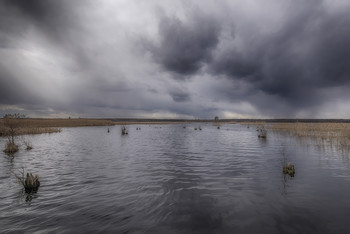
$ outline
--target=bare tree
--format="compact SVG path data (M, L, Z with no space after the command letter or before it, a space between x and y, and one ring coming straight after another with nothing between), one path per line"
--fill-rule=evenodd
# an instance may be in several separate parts
M15 138L18 133L18 129L20 128L20 120L18 119L25 118L25 116L21 114L17 113L15 114L8 114L4 115L3 119L5 128L6 128L5 135L7 136L8 140L6 147L4 151L7 153L14 153L18 151L18 147L15 142Z

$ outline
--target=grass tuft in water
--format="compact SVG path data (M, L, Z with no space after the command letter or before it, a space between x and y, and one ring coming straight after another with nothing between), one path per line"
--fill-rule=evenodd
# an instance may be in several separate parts
M24 188L26 193L30 193L37 192L40 185L39 177L38 174L26 173L26 177L24 176L25 174L24 169L23 169L20 175L14 174L16 176L17 180Z
M258 138L266 139L267 137L267 132L265 128L263 127L259 128L257 130L259 134L258 133Z
M295 169L294 165L293 165L289 163L287 165L283 166L283 173L286 174L291 175L289 176L294 177L295 173Z
M18 146L14 143L10 141L8 141L6 145L6 147L4 151L6 154L13 154L17 152L18 150Z
M128 133L128 132L125 126L122 126L121 131L122 136L123 135L127 135Z
M30 141L24 141L25 147L26 145L26 150L32 150L33 148L33 147Z

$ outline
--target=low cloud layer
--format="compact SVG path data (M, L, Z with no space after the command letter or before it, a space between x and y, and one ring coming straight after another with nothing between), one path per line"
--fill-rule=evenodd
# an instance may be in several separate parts
M311 1L270 0L262 2L252 1L196 1L167 3L155 0L141 3L137 1L103 1L98 3L91 1L14 0L0 2L0 114L11 112L21 112L31 116L49 116L191 118L212 118L217 115L224 118L350 118L350 96L348 92L350 84L350 49L347 44L350 40L350 4L343 1Z

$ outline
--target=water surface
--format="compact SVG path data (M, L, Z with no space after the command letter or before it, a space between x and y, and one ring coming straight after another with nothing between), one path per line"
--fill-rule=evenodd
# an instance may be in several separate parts
M129 233L350 233L350 226L348 220L350 213L350 171L349 154L329 146L319 147L312 141L300 141L289 136L276 134L269 132L266 140L257 138L256 128L239 125L221 125L220 130L211 124L201 124L202 131L193 129L199 125L188 125L184 129L182 124L168 125L128 125L129 134L122 137L120 126L110 127L111 132L107 134L107 127L63 128L61 133L25 136L33 145L33 150L27 152L22 144L20 151L12 158L0 152L0 227L4 233L29 232L47 233L100 232ZM26 195L12 173L19 173L22 167L31 172L38 173L41 179L41 186L36 194ZM284 159L293 163L296 169L295 178L281 173ZM1 138L0 147L4 149L5 139Z

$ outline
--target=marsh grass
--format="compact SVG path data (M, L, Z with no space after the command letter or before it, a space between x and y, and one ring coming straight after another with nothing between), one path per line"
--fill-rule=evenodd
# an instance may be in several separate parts
M27 128L23 128L19 129L18 134L19 135L24 135L39 134L50 133L54 133L61 132L61 130L60 128L52 127L37 127L33 128L29 127Z
M22 118L17 119L12 119L11 122L17 126L18 126L16 130L16 135L36 134L49 133L53 133L60 132L62 127L72 127L95 126L111 126L116 124L112 120L94 119L83 119L79 118L75 119L42 119ZM8 136L9 130L5 123L6 119L2 118L0 121L0 136Z
M298 138L300 141L304 141L306 139L312 139L318 147L331 146L335 146L342 150L350 151L350 123L275 123L268 125L268 128L275 132L285 134L289 134L293 136Z
M16 128L15 136L24 135L38 134L49 133L54 133L61 132L61 130L60 128L52 127L40 127L22 126L17 129ZM0 136L8 136L10 135L8 129L5 128L7 127L1 126L0 127Z

